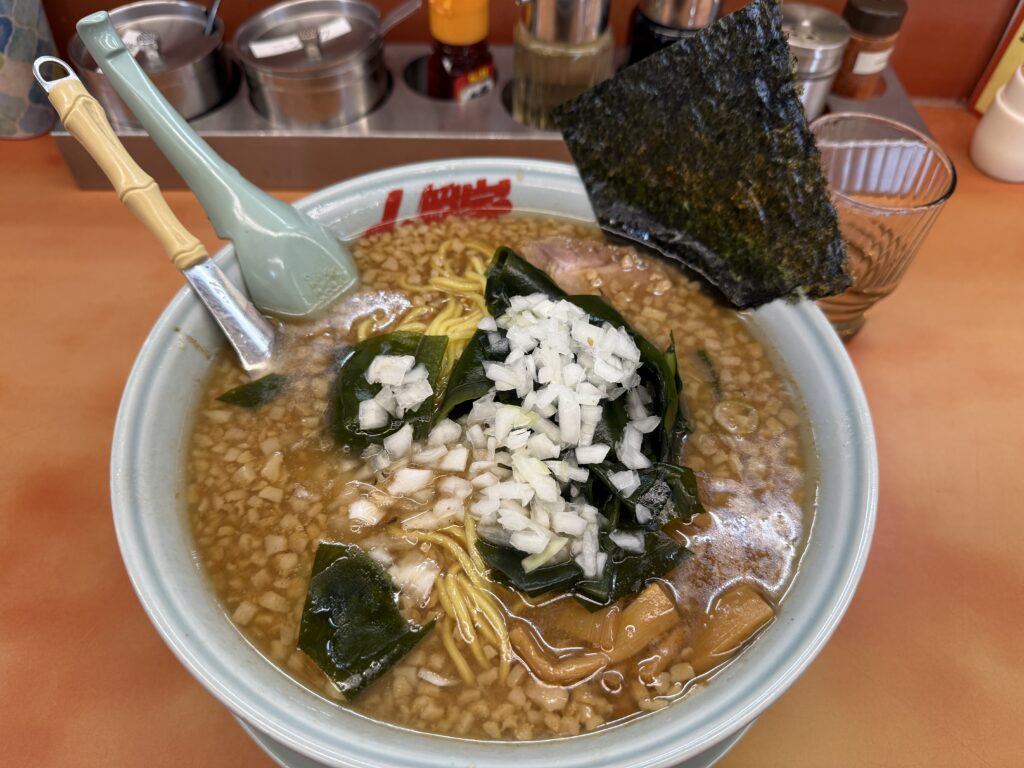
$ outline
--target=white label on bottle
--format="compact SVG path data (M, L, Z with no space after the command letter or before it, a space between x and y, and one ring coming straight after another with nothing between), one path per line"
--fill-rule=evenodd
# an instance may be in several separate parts
M259 59L283 54L304 49L302 42L297 34L253 42L249 44L250 51L254 57ZM351 31L352 27L345 17L340 17L335 20L323 25L318 28L318 36L321 43L341 37Z
M300 50L303 46L297 34L257 41L254 41L249 44L250 51L254 57L260 59Z
M884 70L894 49L890 48L883 51L871 52L862 52L858 54L852 69L852 74L859 75L875 74Z
M320 41L325 42L342 36L351 31L352 27L345 17L339 17L339 18L327 24L320 26L318 32Z

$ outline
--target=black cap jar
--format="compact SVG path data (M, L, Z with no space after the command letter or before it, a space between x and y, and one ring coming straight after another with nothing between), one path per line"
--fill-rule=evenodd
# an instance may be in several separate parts
M852 34L833 88L833 93L846 98L863 100L870 98L876 94L880 78L888 63L896 44L900 28L907 11L906 0L848 0L842 15L851 28Z

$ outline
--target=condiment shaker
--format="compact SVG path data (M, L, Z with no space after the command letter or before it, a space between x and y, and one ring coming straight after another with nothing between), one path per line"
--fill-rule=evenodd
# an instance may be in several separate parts
M907 11L906 0L848 0L842 14L852 31L851 40L846 49L842 64L833 86L833 93L846 98L864 100L875 96L882 73L885 69L894 50L900 27Z
M838 15L818 6L786 2L782 7L782 23L795 64L796 80L807 119L812 120L821 114L841 63L851 34L848 24Z
M1000 180L1017 183L1024 183L1024 67L1018 67L1008 82L999 89L974 132L970 149L970 156L976 167L988 175Z

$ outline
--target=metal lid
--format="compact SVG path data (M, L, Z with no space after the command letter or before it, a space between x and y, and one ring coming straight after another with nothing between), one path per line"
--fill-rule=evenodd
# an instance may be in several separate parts
M850 27L840 16L821 7L787 2L782 5L782 28L787 33L789 47L796 61L798 75L830 74L840 66L843 54L851 35Z
M610 0L522 0L522 21L527 30L538 40L551 43L581 44L593 41L602 35L608 27Z
M110 10L110 19L129 50L147 73L154 74L191 65L214 52L221 44L224 32L223 21L217 17L212 33L205 36L206 12L204 6L180 0L146 0ZM76 67L96 71L100 70L95 60L83 46L74 45L74 41L69 46L69 52Z
M722 0L641 0L640 9L649 19L663 26L678 29L699 29L707 26L717 18Z
M379 13L372 5L355 0L286 0L246 20L238 29L232 43L245 66L296 75L321 73L327 70L363 65L381 46L381 25Z
M882 37L897 33L907 12L907 5L905 0L848 0L843 12L843 16L852 28L858 32Z

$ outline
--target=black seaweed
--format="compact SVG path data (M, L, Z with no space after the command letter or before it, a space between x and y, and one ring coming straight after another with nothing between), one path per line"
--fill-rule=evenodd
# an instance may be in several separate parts
M219 396L217 400L239 407L254 408L264 405L274 400L281 392L287 380L286 376L279 374L272 373L263 377L228 390Z
M301 621L298 647L312 659L349 699L379 676L413 647L429 630L434 622L421 627L405 620L398 610L395 590L389 577L380 566L355 545L320 542L316 552L312 574Z
M612 232L646 244L698 271L737 308L753 307L781 297L819 298L844 291L851 281L845 267L845 251L817 150L792 78L789 55L776 0L759 0L625 70L556 110L555 119L583 179L600 224Z

